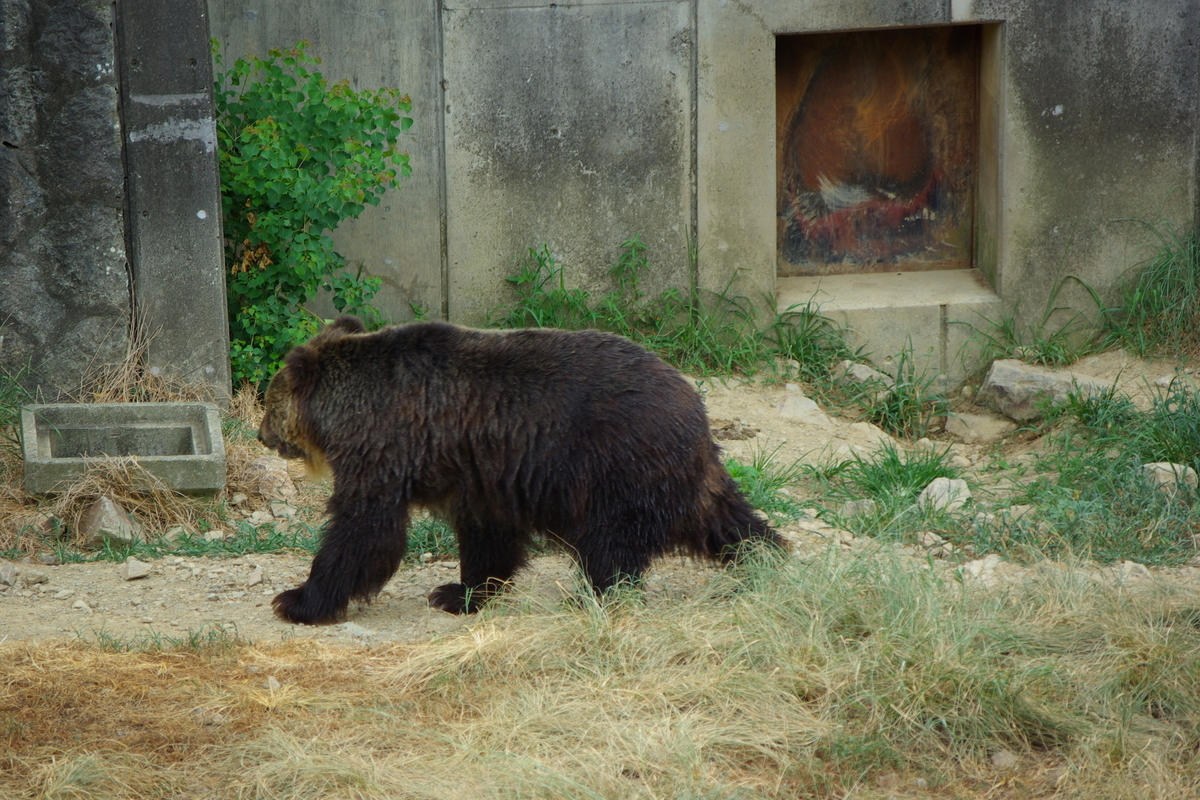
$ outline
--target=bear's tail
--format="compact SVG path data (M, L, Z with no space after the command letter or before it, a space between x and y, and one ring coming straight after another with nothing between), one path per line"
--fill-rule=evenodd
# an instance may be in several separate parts
M732 478L724 468L718 466L721 475L711 475L710 485L715 491L711 491L709 513L702 546L708 556L723 562L733 561L749 543L762 543L786 552L786 547L782 538L745 499Z

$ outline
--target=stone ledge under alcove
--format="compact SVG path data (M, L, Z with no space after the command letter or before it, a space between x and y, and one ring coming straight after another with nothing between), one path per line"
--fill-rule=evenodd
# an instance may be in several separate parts
M814 302L822 314L847 329L850 347L862 347L871 362L884 371L893 372L897 356L910 346L919 370L942 373L954 383L960 383L977 367L979 334L974 329L990 333L989 322L1000 319L1002 303L978 269L857 274L779 278L777 285L778 309Z

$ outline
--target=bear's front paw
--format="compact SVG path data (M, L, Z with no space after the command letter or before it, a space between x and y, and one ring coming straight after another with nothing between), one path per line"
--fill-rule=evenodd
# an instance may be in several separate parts
M467 587L461 583L452 583L436 587L430 594L428 600L430 606L454 614L460 614L473 613L476 609L476 603L471 603Z
M281 593L274 598L272 605L277 616L286 621L312 625L339 622L344 614L344 608L331 608L320 596L308 589L307 584Z

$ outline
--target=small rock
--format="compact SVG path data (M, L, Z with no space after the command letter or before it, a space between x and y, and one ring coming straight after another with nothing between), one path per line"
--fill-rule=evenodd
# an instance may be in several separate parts
M255 526L263 525L273 521L274 517L269 511L257 510L250 515L249 520Z
M970 561L964 564L959 568L959 572L965 577L976 579L984 585L990 587L996 582L996 570L1003 561L998 554L989 554L982 558Z
M827 427L832 425L832 421L820 408L814 401L797 391L788 391L778 408L778 416L806 424Z
M1151 574L1149 570L1146 566L1134 561L1126 560L1121 563L1118 570L1118 578L1121 583L1144 580L1150 578Z
M262 584L264 577L264 573L261 566L255 566L250 575L247 581L247 586L250 587L256 586Z
M81 599L75 602L72 606L72 608L84 611L86 613L93 613L92 607L87 603Z
M844 383L857 385L877 403L887 399L891 395L894 379L890 376L864 364L843 360L834 369L832 374Z
M228 533L224 529L216 528L218 529L213 529L206 532L203 537L205 541L222 541L228 538Z
M207 726L220 725L226 723L226 718L218 712L198 707L192 710L193 716L203 725Z
M961 479L951 479L943 477L939 477L930 482L920 494L917 501L919 506L951 512L961 509L971 497L971 493L965 481Z
M150 564L139 560L130 555L121 566L121 575L124 581L130 581L143 578L150 574L152 568Z
M231 495L229 502L230 506L237 506L243 504L248 500L248 496L242 492L236 492Z
M46 573L26 567L20 570L20 579L27 584L42 584L49 582L49 577Z
M1089 396L1099 396L1112 389L1113 382L1066 371L1058 371L1024 364L1016 359L995 360L975 398L975 402L1010 418L1021 424L1040 418L1045 404L1063 403L1071 393Z
M274 456L263 456L252 460L246 469L251 481L255 486L258 494L269 500L289 500L296 496L297 490L288 473L287 463L281 458Z
M53 595L53 599L61 600L66 599L70 597L74 594L74 589L65 588L59 590Z
M269 503L270 512L273 517L278 518L294 518L297 513L297 509L289 503L279 500L274 500Z
M1019 758L1014 754L1006 750L998 750L991 755L991 761L994 767L1001 770L1008 771L1015 769L1019 763Z
M997 441L1016 429L1017 425L1009 419L981 414L958 413L947 418L945 424L946 432L967 443L984 443Z
M1197 489L1198 481L1196 473L1190 466L1168 462L1154 462L1141 465L1141 469L1146 480L1157 487L1167 495L1174 496L1179 490L1180 484L1192 490Z
M1052 787L1058 787L1068 777L1070 770L1068 766L1064 765L1057 765L1046 770L1041 776L1042 781Z
M0 585L9 586L16 586L19 579L19 573L15 565L10 562L0 562Z
M142 528L125 509L105 495L96 500L84 515L80 528L85 547L99 547L107 540L128 543L142 541L143 537Z
M712 418L709 422L713 437L718 440L747 440L757 435L759 429L748 426L740 419L729 420Z
M889 772L878 775L875 779L875 784L877 788L885 790L893 789L899 785L900 779L899 775L894 772Z
M174 543L191 534L191 532L186 526L180 525L174 525L167 528L164 532L162 538L169 543Z
M867 515L874 513L877 507L877 501L868 498L851 501L848 501L841 506L839 513L844 518L849 518Z
M425 564L431 563L434 559L433 553L429 552L424 552L420 557L420 561Z
M924 531L919 534L919 541L922 546L928 549L943 548L950 548L950 543L934 531Z
M345 622L338 627L346 634L355 638L361 639L373 637L379 634L375 631L371 630L352 622Z
M38 556L39 563L46 566L57 566L61 564L59 557L53 553L40 553Z

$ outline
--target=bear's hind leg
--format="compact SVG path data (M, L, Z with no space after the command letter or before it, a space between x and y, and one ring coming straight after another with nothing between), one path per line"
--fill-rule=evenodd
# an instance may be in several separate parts
M463 514L455 522L459 545L461 582L438 586L429 594L429 606L456 614L473 613L492 597L501 592L518 569L525 565L528 534L511 526L485 522Z
M605 521L591 527L575 545L577 558L595 593L601 595L618 584L640 585L642 576L654 556L661 554L664 535L656 521L640 517L621 522Z

